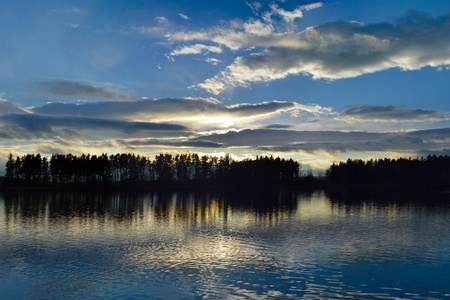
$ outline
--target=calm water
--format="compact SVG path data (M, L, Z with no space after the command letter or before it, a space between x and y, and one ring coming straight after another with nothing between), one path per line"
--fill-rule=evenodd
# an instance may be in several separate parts
M289 192L266 192L254 194L192 193L97 194L93 193L55 193L47 192L0 194L0 299L30 298L34 299L99 298L208 298L263 299L267 298L326 299L450 299L450 194L383 194L338 192L331 194L316 192L309 194Z

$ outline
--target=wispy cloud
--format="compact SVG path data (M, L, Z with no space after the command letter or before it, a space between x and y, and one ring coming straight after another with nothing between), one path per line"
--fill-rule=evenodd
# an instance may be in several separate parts
M65 97L89 97L101 99L120 100L129 100L130 96L115 90L107 88L91 83L86 83L78 82L67 80L51 80L49 81L43 81L35 82L35 84L40 91L46 94L50 94Z
M146 26L134 27L133 29L138 32L145 35L150 35L159 34L163 33L167 31L170 25L170 24L169 20L165 17L164 16L160 16L155 18L157 22L157 25L153 26Z
M179 15L182 19L187 20L189 20L189 17L187 15L180 13L179 14Z
M213 65L217 65L222 62L221 60L214 58L206 58L205 61L212 64Z
M75 6L67 6L67 7L64 11L67 13L78 14L87 12L83 9Z
M245 3L249 6L253 13L253 15L254 13L257 17L259 13L259 9L263 8L262 7L262 4L258 2L253 2L251 3L247 1Z
M450 113L433 110L415 109L411 109L406 106L402 106L398 107L392 106L364 105L353 105L346 107L345 111L340 114L336 119L338 119L350 122L359 121L368 121L391 122L416 122L433 121L450 120Z
M222 49L220 47L214 46L210 46L202 44L194 44L196 45L186 46L182 47L171 52L170 55L175 56L179 55L198 54L205 52L222 53Z

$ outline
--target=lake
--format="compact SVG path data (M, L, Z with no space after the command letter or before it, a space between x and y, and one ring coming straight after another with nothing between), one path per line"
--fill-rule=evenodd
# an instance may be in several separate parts
M12 192L0 194L0 299L130 298L185 299L211 298L232 299L450 299L450 193L351 191L347 190L303 192L266 190L258 192L153 192L137 193L54 192Z

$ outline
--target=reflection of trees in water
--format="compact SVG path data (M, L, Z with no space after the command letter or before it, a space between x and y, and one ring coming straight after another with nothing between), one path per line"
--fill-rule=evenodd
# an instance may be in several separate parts
M179 191L175 192L171 191L148 193L117 192L113 193L83 192L59 192L25 191L3 193L5 208L6 219L45 219L56 222L75 218L80 219L96 218L101 222L106 219L115 222L143 219L149 218L150 214L155 222L181 221L190 223L201 222L222 221L227 220L230 214L250 215L256 218L272 220L277 218L281 215L291 215L297 208L298 193L291 190L269 190L241 191Z
M363 210L383 211L392 214L403 214L414 209L437 208L440 210L450 210L450 193L443 192L430 189L394 188L362 188L354 187L352 188L334 188L325 190L325 196L329 199L333 209L349 212L359 212Z

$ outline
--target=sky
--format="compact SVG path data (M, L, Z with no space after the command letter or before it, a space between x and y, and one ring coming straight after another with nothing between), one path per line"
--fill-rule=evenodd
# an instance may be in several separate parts
M152 157L160 153L194 153L220 156L228 153L237 159L271 155L298 160L305 172L321 173L333 163L349 159L367 159L450 155L450 1L311 1L289 0L257 1L234 0L220 1L187 0L181 1L0 1L0 165L4 164L9 153L19 156L34 152L49 157L52 153L93 154L135 153Z

